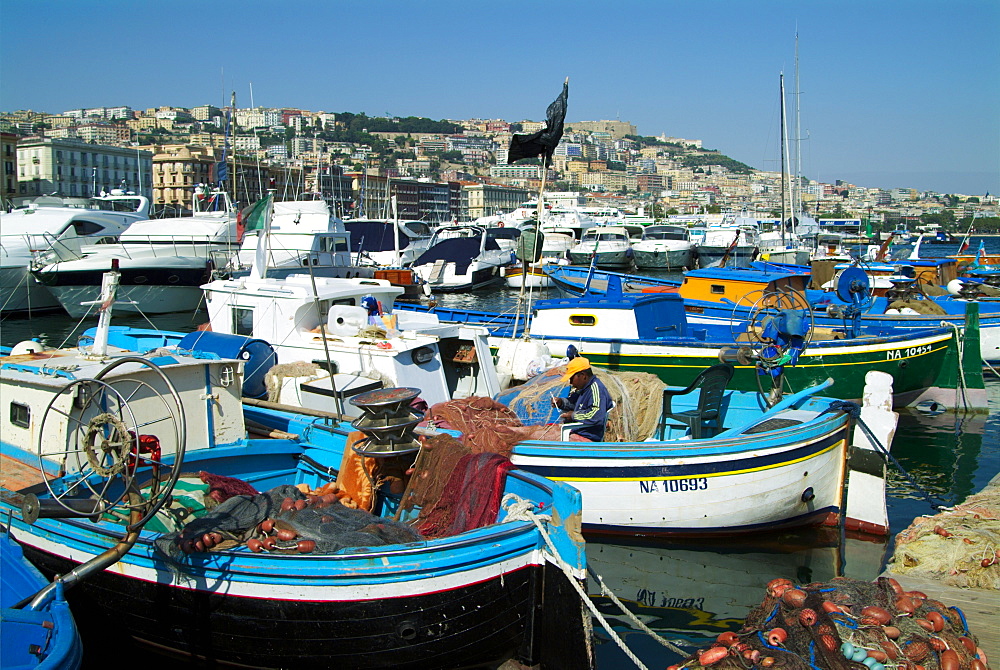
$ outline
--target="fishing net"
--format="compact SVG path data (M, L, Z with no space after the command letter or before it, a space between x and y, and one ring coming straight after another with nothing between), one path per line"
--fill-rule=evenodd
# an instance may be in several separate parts
M346 547L377 546L420 540L420 534L404 524L376 516L364 510L350 508L339 503L334 496L308 496L292 485L282 485L256 495L238 495L228 499L203 515L188 522L182 530L161 536L155 543L158 550L167 557L178 559L181 554L229 548L245 542L251 550L284 553L311 553L330 554Z
M430 407L423 423L462 432L462 441L471 453L490 452L509 456L513 446L518 440L511 442L512 432L506 429L522 426L518 416L506 406L487 397L474 396L469 398L438 403Z
M467 454L460 459L453 470L441 495L428 511L422 511L416 525L425 537L441 537L453 535L496 522L506 474L513 466L508 458L492 453Z
M701 650L680 665L688 668L709 667L734 670L752 667L778 667L796 670L851 670L922 666L928 670L954 670L985 667L977 656L977 638L969 631L963 612L915 591L907 592L893 579L880 578L873 582L838 577L828 582L797 586L787 579L772 580L760 605L752 608L741 631L720 633L712 647Z
M946 315L947 311L939 305L934 300L912 299L902 299L893 301L887 308L900 310L905 309L910 309L920 314L929 315Z
M648 373L615 371L600 369L595 372L607 388L615 406L609 414L604 441L613 442L625 442L642 441L653 435L660 417L662 398L663 382L656 376ZM558 422L559 412L552 405L552 399L560 394L567 387L561 378L567 367L563 365L545 371L523 384L498 394L497 399L510 408L525 426L536 426ZM547 439L534 435L531 439Z
M938 579L946 585L1000 590L1000 541L1000 477L993 480L980 492L969 497L961 504L932 516L919 517L906 529L898 534L891 562L893 573Z

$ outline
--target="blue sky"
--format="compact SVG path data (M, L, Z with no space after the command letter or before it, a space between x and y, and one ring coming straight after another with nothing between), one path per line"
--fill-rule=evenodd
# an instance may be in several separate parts
M89 2L62 0L0 0L0 108L58 112L80 107L126 105L136 109L166 105L224 104L235 89L239 106L266 106L442 118L541 119L565 77L571 77L567 121L618 119L636 124L640 134L690 138L759 169L780 170L778 74L785 72L788 115L795 117L795 36L798 31L802 174L828 183L838 179L861 185L971 194L1000 193L1000 8L998 0L847 0L843 1L617 0L560 2L407 0L263 2L145 0Z

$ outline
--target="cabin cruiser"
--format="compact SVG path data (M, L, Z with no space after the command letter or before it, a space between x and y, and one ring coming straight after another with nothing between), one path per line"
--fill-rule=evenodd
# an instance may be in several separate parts
M632 240L630 233L629 226L619 225L593 227L586 230L579 243L568 251L569 260L576 265L589 265L593 262L598 268L617 269L629 269L632 265L633 257Z
M760 242L760 232L755 220L753 224L747 223L721 227L709 227L705 230L703 239L697 244L696 249L700 267L704 268L721 266L748 267L750 263L759 252Z
M694 245L691 239L690 233L686 226L653 224L644 228L641 240L633 244L634 260L638 269L655 269L678 270L692 267L694 254Z
M356 265L371 265L385 267L404 267L409 265L429 247L432 234L431 228L426 222L417 220L367 219L348 219L343 222L346 230L351 234L350 247Z
M146 197L114 190L112 194L89 199L48 196L39 197L25 207L0 214L0 293L0 313L57 309L60 303L47 287L37 282L30 272L32 264L53 262L78 258L84 245L112 244L132 223L149 219L150 203Z
M514 252L508 244L501 245L498 241L498 232L506 229L494 229L468 224L440 227L435 230L428 248L410 266L429 290L451 292L475 289L492 284L500 280L500 268L511 264L514 259Z
M261 264L263 276L282 277L290 274L307 272L316 276L333 277L373 277L375 272L372 266L360 266L353 263L350 246L351 236L340 219L332 214L326 202L320 198L273 203L271 216L264 240L259 239L265 230L248 231L244 236L230 274L237 276L249 274L255 262Z
M202 300L200 286L211 279L213 268L219 254L223 264L238 249L239 241L237 214L226 191L200 189L193 195L191 216L140 221L132 224L119 237L117 243L83 246L80 257L35 265L32 273L36 280L46 287L72 317L81 318L93 312L98 303L104 273L114 268L121 272L118 312L158 314L197 310Z

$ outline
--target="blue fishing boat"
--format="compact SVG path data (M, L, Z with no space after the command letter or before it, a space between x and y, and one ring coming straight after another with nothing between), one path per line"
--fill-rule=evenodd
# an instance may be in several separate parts
M36 603L35 596L46 589L50 582L24 558L21 547L7 529L0 529L0 632L0 667L11 670L74 670L80 667L82 660L82 645L74 618L61 588L47 593Z
M808 305L813 325L818 328L838 330L852 337L862 333L888 334L943 326L964 330L969 302L974 302L979 312L979 343L982 360L991 364L1000 362L1000 300L976 294L974 287L956 288L954 294L928 296L916 287L913 277L898 277L889 295L875 296L872 289L874 279L858 266L844 266L839 273L833 290L809 289L811 279L809 267L755 262L751 268L706 268L685 272L681 281L599 272L588 273L584 268L546 268L556 286L566 296L600 295L606 292L609 279L617 281L625 293L676 291L683 299L689 323L727 323L750 318L756 307L779 300L789 303L793 294L802 296L796 301L802 308Z
M162 346L142 353L106 345L109 324L103 318L91 348L16 353L0 359L3 455L34 463L45 479L31 487L0 492L0 510L23 545L25 556L46 575L67 574L126 537L133 545L113 569L94 572L69 593L77 613L158 652L202 662L259 668L306 667L363 667L404 668L496 666L509 659L556 668L592 667L588 617L577 590L585 575L585 552L579 533L581 495L571 487L514 467L496 454L470 454L451 432L415 428L421 417L410 405L419 389L378 389L352 399L364 414L350 423L330 412L307 412L243 398L244 360Z

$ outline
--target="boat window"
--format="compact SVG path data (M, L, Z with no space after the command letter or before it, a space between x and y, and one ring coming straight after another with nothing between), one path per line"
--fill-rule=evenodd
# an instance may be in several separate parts
M711 284L710 287L710 292L713 294L725 294L725 289L724 285Z
M347 238L335 237L323 237L321 240L321 251L326 252L345 252L349 251Z
M232 312L233 321L232 326L232 333L239 335L253 336L253 308L233 307Z
M72 224L76 232L76 236L83 236L92 235L104 229L104 227L94 222L82 220L74 220Z
M569 320L570 325L577 326L595 326L597 320L594 315L574 314L575 315L570 315Z
M30 408L28 405L17 402L10 402L10 424L24 428L28 428L30 425Z

